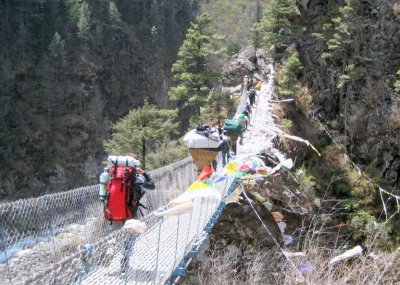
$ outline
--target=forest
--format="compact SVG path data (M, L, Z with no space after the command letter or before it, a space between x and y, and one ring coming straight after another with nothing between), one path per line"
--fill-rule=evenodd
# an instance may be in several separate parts
M184 284L227 284L227 280L241 284L395 284L399 283L400 203L400 53L400 4L395 0L111 0L1 0L0 5L0 116L0 205L23 198L31 198L96 184L108 154L123 155L130 153L141 161L141 167L149 171L183 160L185 167L190 164L189 151L182 138L188 130L205 123L221 129L225 119L234 117L247 86L264 99L265 106L246 104L246 128L255 137L242 136L238 145L264 162L265 171L262 175L248 166L219 170L224 180L231 174L235 182L232 200L216 222L201 256L191 267ZM161 195L171 195L179 183L172 170L161 179L174 180ZM281 161L282 153L288 156L291 166L285 168ZM355 249L357 258L342 256L350 249ZM186 182L189 176L182 166L180 178ZM268 161L276 172L266 173ZM279 236L275 239L268 230L268 226ZM235 158L237 151L227 153ZM257 211L265 214L261 219Z
M0 2L0 16L2 20L0 27L0 79L1 83L0 110L1 117L0 152L0 195L1 199L19 198L39 195L48 192L65 190L95 182L104 152L102 141L109 136L111 124L134 108L142 105L146 97L151 103L170 108L171 104L165 94L171 81L171 68L190 22L198 9L196 1L177 0L173 1L85 1L77 0L41 1L16 1L6 0Z

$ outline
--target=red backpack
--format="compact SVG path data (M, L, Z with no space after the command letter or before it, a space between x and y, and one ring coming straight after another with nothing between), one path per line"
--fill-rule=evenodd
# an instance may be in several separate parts
M118 165L112 167L110 171L111 176L108 183L108 187L109 193L108 202L104 210L104 218L112 222L117 222L122 223L128 219L133 218L133 214L131 210L128 206L131 199L129 191L131 188L133 182L129 177L135 177L135 171L133 167L119 166Z

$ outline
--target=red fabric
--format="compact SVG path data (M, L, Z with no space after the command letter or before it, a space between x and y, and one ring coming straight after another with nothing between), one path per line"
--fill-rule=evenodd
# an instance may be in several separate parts
M239 166L241 167L237 170L242 171L244 171L249 169L251 167L246 164L241 165L243 166Z
M267 170L263 168L257 168L257 173L262 174L268 173L267 172Z
M131 183L128 178L128 175L134 170L123 166L119 166L111 168L111 175L110 180L108 184L109 195L107 207L104 210L104 218L113 222L124 222L125 220L133 218L133 214L128 207L129 195L129 191Z
M209 177L213 174L213 169L209 166L205 166L202 171L198 177L198 181L202 181Z

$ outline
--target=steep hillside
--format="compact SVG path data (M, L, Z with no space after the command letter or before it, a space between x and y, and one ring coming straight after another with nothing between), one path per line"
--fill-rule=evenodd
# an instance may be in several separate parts
M50 191L58 191L94 182L97 176L99 161L103 154L102 140L109 135L110 124L133 108L142 104L145 97L164 108L170 106L166 94L170 80L170 69L190 21L197 8L197 2L188 0L158 1L139 0L127 1L58 0L54 1L13 1L7 0L0 3L0 16L2 20L0 27L0 82L1 86L0 109L1 120L0 127L0 199L12 199L41 194Z
M237 53L241 49L245 48L249 43L251 36L250 30L254 24L262 18L262 10L269 1L267 0L240 0L236 1L224 0L204 0L201 6L201 10L210 14L215 21L215 24L220 34L225 35L224 43L228 53L230 55Z
M350 156L360 163L370 167L370 171L378 176L384 176L392 183L396 183L400 174L400 131L400 93L395 92L396 73L400 68L400 55L397 50L400 45L400 6L397 0L352 1L325 1L309 0L299 2L299 15L291 21L304 27L306 31L297 38L296 43L300 58L304 67L302 80L312 91L313 102L310 106L309 114L313 114L324 121L328 126L344 135L343 142L346 146Z

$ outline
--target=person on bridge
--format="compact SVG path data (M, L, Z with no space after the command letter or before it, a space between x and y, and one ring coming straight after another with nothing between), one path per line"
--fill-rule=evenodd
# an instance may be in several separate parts
M155 189L155 183L149 174L140 168L140 162L135 159L135 155L133 153L129 153L125 156L116 156L116 160L112 169L112 175L109 184L109 194L108 198L105 202L105 207L104 214L106 219L111 221L111 230L114 231L122 228L126 221L137 217L139 210L143 217L143 214L140 207L147 208L140 202L146 191L142 188L151 189ZM134 237L130 235L124 242L124 249L123 256L121 260L121 274L125 273L128 266L128 261L132 246Z
M243 113L241 114L240 114L237 118L239 122L243 129L244 130L248 129L247 128L248 122L248 117Z
M226 130L222 131L222 129L220 133L221 135L221 139L223 140L222 149L222 161L223 167L229 162L230 156L230 152L232 144L231 140L229 136L227 136L227 132Z
M99 197L104 201L104 215L105 219L110 221L113 230L121 228L127 220L138 217L137 216L139 210L142 214L140 207L144 207L140 202L145 193L144 188L149 189L155 189L155 185L150 175L140 168L140 162L134 158L134 154L130 153L125 156L109 156L109 160L111 168L108 177L105 182L107 185L107 195Z
M135 175L133 172L129 178L132 181L131 186L129 193L130 198L128 202L128 207L132 213L133 217L137 217L137 211L141 211L139 207L147 208L140 202L145 193L144 188L151 190L155 190L155 184L150 175L146 172L140 168L137 167Z
M248 125L250 122L250 120L251 108L249 103L246 103L244 109L243 108L242 115L243 113L246 117L247 115L248 121Z
M254 105L256 97L256 91L252 86L248 92L248 94L251 107L252 106Z

